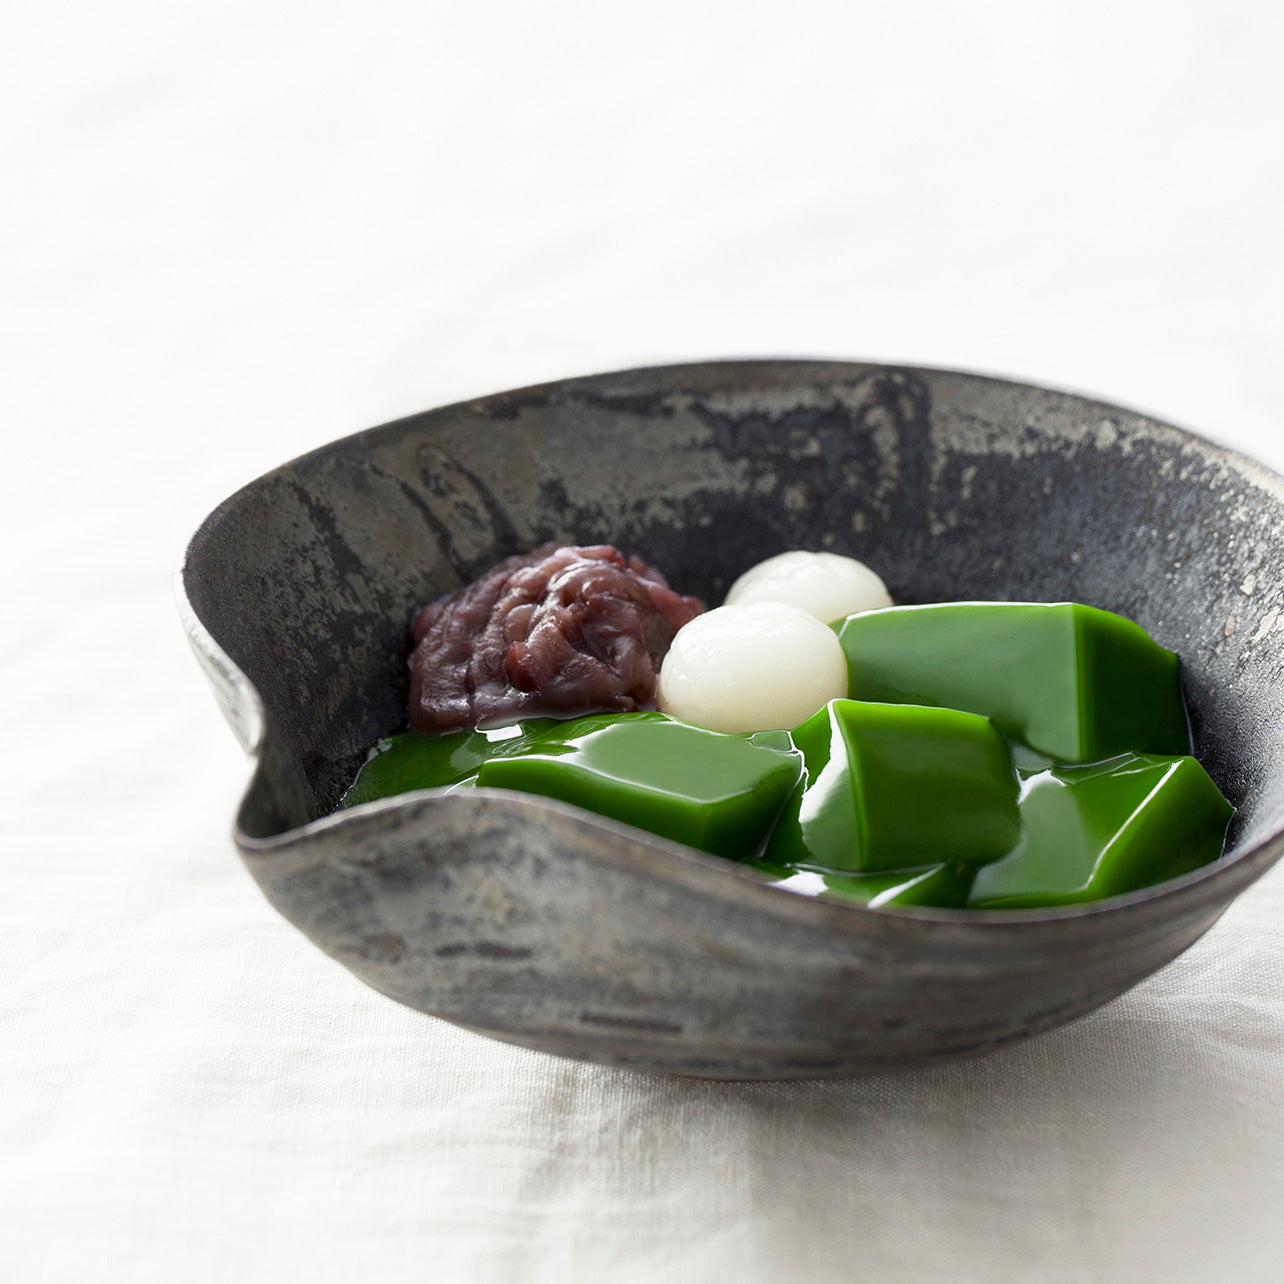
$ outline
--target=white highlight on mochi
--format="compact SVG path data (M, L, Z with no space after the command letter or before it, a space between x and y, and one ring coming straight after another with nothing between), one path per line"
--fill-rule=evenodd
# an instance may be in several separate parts
M796 727L831 700L847 696L848 677L846 658L834 632L802 608L778 601L723 606L696 617L678 631L660 669L656 701L661 712L715 731L739 733Z
M831 553L794 550L767 559L748 570L737 579L726 596L725 605L738 605L767 601L786 602L802 608L824 623L831 623L852 614L892 606L893 602L881 578L865 564L856 559Z

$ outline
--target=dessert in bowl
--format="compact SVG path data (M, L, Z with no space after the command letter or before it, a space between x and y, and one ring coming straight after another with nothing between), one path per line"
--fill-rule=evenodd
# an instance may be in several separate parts
M658 368L572 380L432 411L331 444L254 482L215 510L192 539L179 580L182 610L197 653L256 768L236 820L236 845L271 902L312 940L385 995L491 1035L562 1054L711 1077L787 1077L852 1073L975 1052L1049 1028L1107 1001L1186 949L1284 849L1284 631L1275 628L1284 591L1279 559L1284 483L1251 462L1137 413L1059 392L967 374L829 362L755 361ZM1075 600L1127 616L1180 657L1196 755L1235 810L1223 859L1173 881L1091 904L1028 910L875 909L792 894L764 875L553 800L501 790L415 792L332 814L372 743L406 725L408 623L423 604L544 541L616 545L645 557L683 591L717 603L744 569L786 548L815 548L855 556L877 569L897 602Z

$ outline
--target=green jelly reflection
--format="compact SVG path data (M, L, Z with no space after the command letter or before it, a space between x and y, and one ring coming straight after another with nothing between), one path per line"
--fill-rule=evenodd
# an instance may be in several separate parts
M978 871L966 903L975 908L1021 908L1079 903L1132 891L1184 874L1219 858L1232 809L1194 758L1130 755L1089 767L1059 767L1034 775L1027 782L1020 802L1024 831L1021 842L1003 859Z
M772 863L869 873L924 865L927 861L976 863L1000 858L1019 839L1018 782L1006 744L989 719L951 709L834 700L793 732L793 740L804 755L805 773L769 841L764 857Z
M510 788L556 798L717 855L740 859L756 852L798 778L801 762L778 732L748 738L705 730L655 713L590 716L559 724L535 738L517 755L491 758L482 764L477 775L478 786Z
M459 785L470 782L483 762L494 756L522 751L542 733L560 724L551 719L539 719L488 730L478 730L430 736L414 732L407 732L378 741L356 779L340 801L339 807L344 808L415 790Z
M851 616L835 625L849 664L849 696L858 700L948 707L990 717L1004 734L1051 758L1070 763L1094 762L1132 751L1178 756L1190 753L1190 739L1176 656L1155 643L1138 625L1120 616L1080 604L951 603L939 605L896 607Z

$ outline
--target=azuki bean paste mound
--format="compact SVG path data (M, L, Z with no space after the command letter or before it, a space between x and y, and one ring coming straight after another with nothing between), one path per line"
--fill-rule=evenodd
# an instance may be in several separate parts
M674 593L662 574L637 557L627 559L611 545L576 547L548 543L528 554L508 558L469 586L424 607L413 621L409 708L413 728L426 732L445 732L532 717L654 709L658 669L677 629L705 609L699 599Z

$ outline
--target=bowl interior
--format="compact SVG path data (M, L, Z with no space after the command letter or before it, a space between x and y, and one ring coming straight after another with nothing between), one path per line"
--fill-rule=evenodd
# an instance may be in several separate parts
M750 564L787 547L827 549L860 557L880 572L899 603L973 599L1085 602L1130 616L1182 658L1197 755L1237 810L1228 845L1232 859L1284 828L1284 585L1279 558L1284 496L1279 480L1254 464L1144 416L1072 395L963 373L826 362L732 362L644 370L570 381L435 410L336 442L253 482L214 512L191 541L182 581L198 621L257 689L281 752L276 775L262 773L241 811L240 826L249 837L266 838L329 812L375 738L405 726L407 623L420 604L471 579L499 558L549 540L612 543L661 567L675 587L716 605L731 580Z

